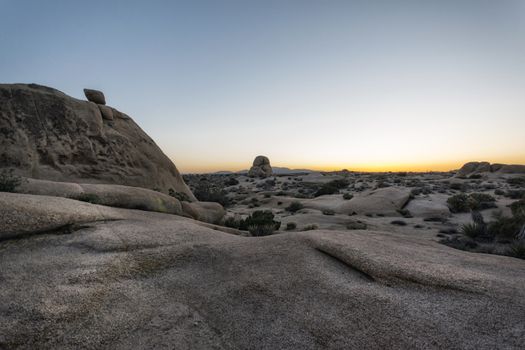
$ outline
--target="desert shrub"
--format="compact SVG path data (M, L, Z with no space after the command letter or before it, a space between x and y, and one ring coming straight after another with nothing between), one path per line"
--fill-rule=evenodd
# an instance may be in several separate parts
M175 191L175 190L171 188L168 190L168 194L173 197L179 200L180 201L184 201L189 202L191 201L189 197L186 193L180 192Z
M486 227L473 222L472 222L461 226L460 230L462 234L473 239L475 239L484 235L485 235L486 231Z
M100 204L101 202L101 200L99 196L95 194L91 193L81 193L76 199L80 201L86 202L94 204Z
M286 230L288 231L293 230L297 228L297 224L294 222L290 222L286 224Z
M481 179L482 177L482 175L480 174L473 174L469 176L468 175L468 179Z
M331 216L335 215L335 211L330 209L326 209L322 211L323 215L326 215Z
M508 190L505 195L507 197L511 199L518 199L525 198L525 190Z
M239 225L239 229L243 230L247 230L255 236L269 235L280 228L281 223L274 220L274 215L271 211L267 210L258 210L253 212L250 216L240 221Z
M511 185L520 186L525 186L525 177L513 177L515 178L511 178L507 179L507 183Z
M496 207L495 201L494 197L488 194L482 193L472 193L469 197L470 209L475 210L482 210Z
M343 196L343 199L346 200L351 200L353 197L353 195L349 193L345 193Z
M350 230L366 230L367 228L367 224L363 222L357 221L355 222L353 222L347 223L346 228Z
M408 224L405 221L401 220L394 220L390 222L392 223L391 224L399 226L405 226Z
M513 241L509 247L508 252L507 250L506 255L521 259L525 259L525 242L523 241Z
M287 211L294 213L304 208L304 205L297 201L294 201L287 207L284 209Z
M522 199L512 203L510 206L513 216L519 218L525 219L525 199Z
M454 190L458 190L459 191L464 192L468 189L468 185L464 183L451 183L450 185L450 189Z
M506 192L501 189L497 189L494 191L495 195L504 195L505 193Z
M227 217L224 222L224 226L232 228L234 228L238 229L240 225L239 221L234 218L236 217L229 216L231 217Z
M315 192L314 197L317 197L323 195L327 195L339 193L339 190L348 187L349 183L348 180L344 179L336 179L324 184Z
M13 174L13 170L12 169L10 170L4 170L0 171L0 192L14 192L17 187L21 184L21 179L20 177Z
M312 224L304 226L302 230L305 231L314 230L318 229L318 226L314 224Z
M449 208L452 213L458 213L467 212L471 210L481 210L496 207L495 202L495 198L488 194L480 193L473 193L469 195L462 193L451 196L447 199L447 203Z
M456 234L459 232L454 228L443 228L445 229L441 229L440 228L439 233L450 234Z
M276 229L274 224L265 224L261 225L252 225L248 226L248 230L251 234L253 236L258 237L263 236L267 236L273 234Z
M234 186L239 184L239 182L236 178L232 177L228 178L225 182L225 185L228 186Z
M207 182L202 182L195 188L194 193L195 197L200 201L211 202L216 202L226 207L230 204L226 191L211 185Z
M510 217L504 216L500 211L494 214L493 220L488 225L488 231L490 235L503 239L510 240L515 238L522 228L525 223L525 218L519 216L514 216Z
M465 194L457 194L452 196L447 199L447 204L451 212L454 213L468 212L470 210L469 197Z

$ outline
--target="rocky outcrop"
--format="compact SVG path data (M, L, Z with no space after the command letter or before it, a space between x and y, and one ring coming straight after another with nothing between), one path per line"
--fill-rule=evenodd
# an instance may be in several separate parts
M21 184L16 189L17 193L33 194L69 198L107 206L132 209L136 209L180 215L184 214L180 203L177 199L165 194L147 189L129 186L105 184L81 184L75 183L55 182L46 180L24 179Z
M273 174L269 159L265 156L257 156L254 161L252 166L248 172L248 176L251 177L256 177L265 178L270 176Z
M0 168L13 168L17 175L38 179L69 182L115 184L154 189L167 193L170 189L184 193L192 200L196 199L184 182L176 167L147 134L127 115L115 109L105 105L105 97L101 92L93 90L85 90L86 95L90 101L81 101L54 89L34 84L0 84Z
M492 173L511 174L525 174L525 165L509 164L497 164L499 163L491 164L488 162L468 162L461 167L456 174L457 177L467 177L476 174Z
M191 349L522 349L525 336L523 317L525 310L525 261L508 257L460 251L420 237L373 231L317 231L284 233L261 238L240 237L202 226L198 222L178 216L133 210L104 207L63 198L0 193L0 348L53 349L91 348L95 349L131 349L172 348Z

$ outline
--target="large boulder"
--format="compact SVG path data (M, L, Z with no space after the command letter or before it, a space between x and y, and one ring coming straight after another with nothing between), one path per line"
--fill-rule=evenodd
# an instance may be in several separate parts
M128 116L118 110L91 102L78 100L54 89L34 84L0 84L0 168L13 168L17 175L33 178L69 182L115 184L154 189L167 193L171 189L177 192L185 193L192 201L196 200L184 182L177 168L148 135ZM99 97L88 90L86 96L98 103L105 102Z
M265 178L271 176L273 173L271 165L269 159L265 156L261 156L261 155L256 157L254 161L252 166L248 172L248 176L251 177L256 177Z
M380 214L388 216L396 216L398 211L406 205L410 199L410 189L405 187L387 187L385 188L381 188L354 196L351 200L345 201L338 207L336 211L341 213L350 214L354 213L361 214Z

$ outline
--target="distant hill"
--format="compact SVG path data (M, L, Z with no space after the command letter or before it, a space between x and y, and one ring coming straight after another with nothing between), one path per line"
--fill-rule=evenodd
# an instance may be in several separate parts
M273 174L278 175L296 174L303 173L311 173L315 171L308 169L292 169L285 167L272 167ZM249 171L246 168L245 170L241 170L236 172L228 171L218 171L213 173L213 174L222 175L235 174L242 175L240 174L245 174Z

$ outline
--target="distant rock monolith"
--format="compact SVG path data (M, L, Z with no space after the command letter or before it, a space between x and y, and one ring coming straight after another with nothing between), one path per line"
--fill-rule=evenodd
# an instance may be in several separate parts
M248 174L249 177L256 177L265 178L270 176L273 174L269 159L265 156L257 156L254 161L252 166L249 171Z

